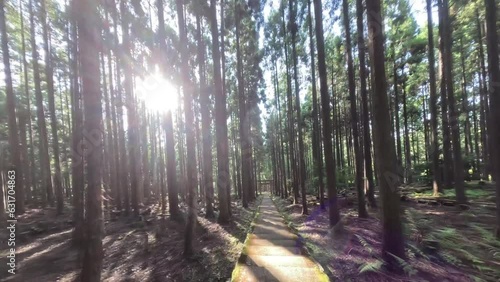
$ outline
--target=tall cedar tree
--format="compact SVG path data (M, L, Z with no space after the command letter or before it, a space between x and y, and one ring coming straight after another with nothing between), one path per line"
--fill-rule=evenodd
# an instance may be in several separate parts
M491 110L491 125L495 125L495 128L491 127L490 144L500 144L500 130L498 126L500 123L500 100L500 76L497 25L497 7L494 0L485 0L486 12L486 22L487 28L486 33L488 53L488 60L490 88ZM496 237L500 239L500 156L500 150L497 146L492 146L492 159L494 162L494 172L496 175L496 194L497 216Z
M185 189L187 193L188 216L186 226L184 245L184 255L188 257L193 254L193 242L194 230L196 222L196 213L195 198L197 183L197 175L195 149L194 119L193 108L193 96L189 74L189 66L187 48L181 48L180 52L181 66L181 73L182 87L184 98L184 107L187 159L186 157L187 173ZM176 4L179 32L179 39L182 46L187 46L188 42L186 25L184 15L184 5L182 0L176 0Z
M297 54L296 42L298 25L297 25L295 16L296 12L296 4L294 0L289 0L289 16L290 20L289 25L291 31L293 66L294 79L295 101L295 106L297 122L298 142L298 178L300 187L300 191L302 195L302 215L308 214L306 194L306 171L304 153L304 146L302 124L301 106L300 105L299 87L297 63L298 59Z
M45 75L48 98L50 121L52 137L52 145L54 165L55 173L53 179L53 183L56 195L56 208L57 214L62 214L64 205L64 201L63 190L61 182L61 173L58 138L58 127L55 106L53 73L52 60L51 56L52 52L49 46L49 30L47 19L46 4L46 0L41 0L40 11L41 16L40 18L42 25L42 30L45 61Z
M76 0L72 2L71 14L75 16L71 16L71 58L70 65L72 77L71 76L72 92L72 136L71 144L72 152L72 164L71 168L73 196L73 219L75 223L75 227L73 233L73 243L79 247L84 241L85 236L84 215L84 163L83 152L81 151L83 139L83 112L82 101L79 82L79 78L78 29L76 19L77 4Z
M32 0L30 0L28 5L30 17L30 27L32 56L36 103L37 113L37 127L39 135L39 146L40 164L42 180L42 189L45 189L45 192L41 191L42 199L42 205L44 206L48 203L53 206L53 197L52 182L48 149L47 131L43 103L43 99L41 85L41 80L38 61L39 55L36 41L35 18L35 13L33 9L34 5Z
M24 213L24 193L23 174L21 154L21 149L19 145L19 139L17 122L16 117L16 101L13 89L10 62L10 56L8 42L8 36L5 13L5 5L4 0L0 0L0 21L1 39L3 63L4 69L6 88L7 103L6 104L8 116L9 139L9 143L11 155L11 161L6 180L7 184L7 187L15 187L16 197L16 214L20 214ZM3 214L5 210L0 210ZM1 202L4 198L0 198Z
M391 269L397 270L400 266L397 259L394 256L405 259L404 241L401 218L400 199L397 190L399 183L399 177L396 171L397 161L395 151L394 140L391 134L391 126L386 81L385 64L383 23L380 0L372 0L366 2L366 6L368 19L369 43L369 51L372 65L373 75L373 96L374 144L379 184L382 203L383 239L382 251L384 260Z
M320 209L325 209L324 198L324 190L323 167L323 158L321 150L322 146L320 132L319 107L317 93L316 73L314 40L313 23L311 4L311 0L308 0L308 27L310 43L311 68L312 88L312 99L313 107L312 114L313 122L312 141L312 145L315 173L318 178ZM281 133L281 117L279 117L280 131ZM279 100L279 94L277 99ZM279 115L280 111L278 111ZM279 101L278 105L279 108Z
M433 31L434 33L432 14L432 0L427 0L427 5L428 31L428 49L430 92L430 99L429 103L431 116L431 140L430 155L432 164L433 184L433 193L436 197L440 191L441 193L441 181L439 167L439 154L438 131L438 122L437 97L435 63L434 40Z
M373 176L373 170L371 150L371 141L369 116L368 99L367 82L366 59L366 51L364 34L363 19L364 9L363 0L356 0L356 4L358 44L359 69L360 81L360 91L362 102L363 145L364 153L364 159L365 185L364 189L368 200L371 207L375 207L377 206L374 194L374 188L375 188Z
M459 114L456 109L456 103L454 91L453 71L452 36L452 29L451 20L449 14L449 0L442 0L441 14L443 22L443 30L442 37L444 48L444 61L445 71L444 78L446 82L446 91L448 98L449 115L453 148L454 185L455 186L456 198L458 204L465 204L467 200L465 195L464 178L464 172L463 159L461 149L459 121Z
M164 125L165 125L166 142L167 168L167 183L169 207L169 212L172 219L179 220L181 217L181 213L178 204L178 195L176 167L175 146L173 120L173 115L170 109L165 115ZM165 33L163 0L157 0L157 6L159 27L158 30L159 34L160 50L166 50L166 37ZM164 66L167 65L165 54L161 53L161 60L162 71L165 72ZM166 93L169 95L175 95L175 93Z
M202 38L203 20L200 14L196 16L198 49L198 58L200 82L200 91L199 104L201 113L202 139L202 163L203 183L205 191L206 217L211 218L215 217L213 206L214 197L213 176L212 136L212 132L211 128L212 120L210 109L212 108L211 103L211 96L206 84L205 65L205 45Z
M217 26L216 7L216 0L210 0L210 15L212 42L212 55L214 72L215 118L215 124L217 144L217 166L218 170L217 175L217 183L219 202L219 211L218 223L226 223L229 221L230 213L230 185L229 162L229 155L227 123L226 94L223 87L223 83L221 73L221 60L219 44L219 39ZM222 3L220 8L223 9Z
M350 26L349 7L348 0L343 0L343 14L345 33L345 42L348 71L348 79L349 95L351 115L351 123L354 146L355 164L355 182L358 198L358 216L365 219L368 215L366 209L364 192L363 187L363 158L360 146L359 126L358 121L356 90L354 67L352 51Z
M99 56L100 34L97 24L99 21L98 6L90 1L74 0L77 13L78 33L78 40L80 64L81 83L85 117L84 124L84 132L90 133L94 137L96 142L92 142L92 148L86 152L87 170L86 226L87 240L83 260L83 266L81 274L81 281L86 282L100 281L101 276L102 262L104 253L102 243L104 225L103 220L101 180L101 173L103 153L103 127L102 120L103 118L101 100Z
M236 46L237 68L238 99L239 111L239 128L240 138L241 158L242 190L242 204L244 208L248 208L248 203L251 198L251 149L249 132L250 120L247 108L247 104L244 85L242 55L240 43L241 39L241 25L240 21L242 14L242 6L239 0L237 0L235 6L235 20Z
M321 0L314 0L314 5L316 29L316 40L318 52L318 67L320 82L320 90L322 111L323 129L323 137L325 164L325 168L329 173L326 174L327 178L328 204L329 210L329 222L332 227L339 223L340 217L336 184L336 177L335 173L336 169L333 155L332 134L332 128L330 116L330 101L328 93L326 63L325 48L323 28L322 5Z

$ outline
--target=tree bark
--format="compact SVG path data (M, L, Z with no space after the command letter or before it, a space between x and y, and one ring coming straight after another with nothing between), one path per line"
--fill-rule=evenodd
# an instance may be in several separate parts
M345 42L347 66L349 95L351 116L351 123L353 135L353 141L355 164L355 182L358 200L358 216L362 218L368 217L368 214L366 210L365 198L363 186L363 158L360 143L358 117L356 101L357 101L356 94L356 88L354 68L352 52L350 24L349 9L349 5L348 0L343 0L343 16L345 32Z
M88 183L87 187L86 218L86 222L87 242L83 259L83 266L81 274L81 281L88 282L100 281L101 276L102 262L104 253L102 244L103 228L101 177L103 141L103 135L102 112L100 82L99 53L98 47L100 35L97 25L98 17L97 5L93 5L91 2L75 0L77 15L78 30L79 32L78 43L80 58L80 68L82 92L85 113L84 132L91 134L95 139L95 141L86 153L87 166L86 168Z
M23 214L25 209L24 206L24 190L23 165L21 153L21 149L19 145L18 125L16 118L16 100L13 89L12 78L10 63L10 52L8 44L8 33L6 23L5 8L5 4L4 0L0 0L0 26L3 64L6 88L6 110L8 114L9 143L10 149L10 164L7 173L7 187L14 187L16 201L15 202L15 214ZM6 206L10 209L12 202L8 201ZM2 193L0 201L4 201ZM5 210L0 210L3 214Z
M330 116L330 107L328 91L326 66L326 62L323 29L322 5L321 0L314 0L314 5L316 29L316 42L318 50L318 66L320 81L320 90L322 111L323 127L323 135L325 164L327 179L328 202L329 210L329 222L331 227L336 226L340 220L340 216L337 198L336 179L336 170L332 148L332 128Z
M186 149L187 153L186 162L186 168L187 176L185 188L187 192L188 215L185 234L184 247L184 256L189 257L194 254L193 245L194 230L196 222L196 205L195 198L197 183L197 178L195 148L195 143L193 106L193 91L189 75L188 53L186 48L181 48L180 54L181 64L181 72L182 88L184 96L184 108L186 140ZM182 46L187 46L188 42L186 26L184 16L184 4L182 0L176 0L176 4L179 32L179 39Z
M491 109L497 109L490 111L491 117L490 125L495 125L495 128L491 127L490 144L500 144L500 130L498 126L500 123L500 111L498 110L500 107L500 73L499 62L497 16L497 7L494 0L485 0L486 12L486 33L488 56L488 66L490 86ZM496 204L497 208L496 237L500 239L500 183L498 180L500 177L500 149L493 147L491 152L494 163L493 165L496 176Z
M52 185L49 154L48 153L47 131L43 103L43 99L41 87L41 81L38 60L39 56L36 42L35 29L35 18L32 1L30 0L29 2L30 24L31 44L35 91L36 104L37 110L37 125L40 139L39 146L39 156L41 164L42 189L45 189L45 192L41 191L42 199L42 206L46 206L47 202L51 205L54 203Z
M311 0L308 0L308 24L310 43L311 68L312 88L312 100L313 106L312 115L313 121L312 142L313 149L312 147L313 154L315 173L314 175L318 178L320 208L325 210L324 195L323 164L322 147L320 132L319 112L319 108L317 94L317 84L315 57L314 39L312 11L311 6ZM281 121L281 118L278 119Z
M401 219L400 201L397 189L399 182L399 176L396 170L397 163L394 145L394 140L390 133L391 127L388 104L388 98L386 84L384 54L384 40L382 13L380 0L366 1L368 19L369 41L369 48L373 74L374 89L373 94L374 124L374 144L379 185L381 194L382 204L383 240L382 246L383 258L391 269L397 270L401 267L394 256L405 259L404 240Z
M433 185L433 193L435 197L442 191L441 180L441 175L439 167L439 153L440 149L438 139L438 122L437 97L435 65L434 37L433 34L434 31L432 15L432 0L426 0L426 4L428 24L428 58L429 62L430 98L429 105L431 117L431 129L430 140L431 146L429 154L432 161Z
M360 78L360 91L362 102L363 133L364 153L364 157L365 185L364 189L371 207L377 207L377 206L374 194L375 185L374 185L372 160L371 151L371 141L369 115L367 85L366 80L366 58L365 54L366 50L365 44L363 22L363 15L364 9L363 4L363 0L356 0L357 18L358 49L359 64L360 68L359 72Z
M229 159L229 155L227 121L226 94L224 90L221 72L221 63L218 30L216 12L216 0L210 0L210 13L211 25L213 66L214 70L215 120L217 143L217 160L218 168L217 183L219 202L219 207L220 211L218 221L220 223L225 223L229 222L231 201L230 196L230 186ZM220 9L223 9L222 4Z
M51 55L52 53L49 45L48 24L46 18L47 14L45 0L41 0L41 19L45 58L45 74L48 98L51 129L52 137L52 145L54 165L55 172L53 180L56 196L56 210L58 215L62 214L64 205L64 201L63 190L61 184L61 174L58 138L56 112L55 105L54 92L53 71L51 59Z
M449 7L448 0L442 0L443 3L442 8L443 24L444 22L443 33L445 75L446 87L449 104L450 122L453 152L453 161L456 199L458 204L465 204L467 200L465 195L464 178L464 172L463 159L461 149L459 122L459 115L456 109L456 103L454 94L453 69L452 38L451 20L449 16Z
M297 121L298 141L298 177L302 199L302 214L304 215L308 214L306 194L305 184L306 180L306 170L304 156L304 146L302 124L301 126L302 120L301 109L299 93L299 86L297 64L297 57L296 42L297 30L298 28L296 23L295 14L296 13L294 4L294 0L289 0L289 25L291 28L291 38L294 75L295 101L295 108Z

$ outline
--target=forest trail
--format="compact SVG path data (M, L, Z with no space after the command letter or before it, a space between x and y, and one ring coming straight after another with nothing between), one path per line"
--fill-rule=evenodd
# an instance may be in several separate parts
M248 236L240 259L233 272L232 281L243 281L247 282L256 281L330 281L326 275L320 268L304 251L301 241L297 235L290 231L283 218L272 201L269 195L265 195L260 206L258 215L253 224L254 226L252 233Z

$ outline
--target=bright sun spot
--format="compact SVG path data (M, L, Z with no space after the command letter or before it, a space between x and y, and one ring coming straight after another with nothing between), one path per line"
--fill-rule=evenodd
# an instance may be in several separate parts
M156 71L155 73L142 78L137 78L136 83L136 92L140 100L145 102L147 109L154 112L161 112L159 113L176 110L178 106L178 101L177 88L170 82L163 77L160 72Z

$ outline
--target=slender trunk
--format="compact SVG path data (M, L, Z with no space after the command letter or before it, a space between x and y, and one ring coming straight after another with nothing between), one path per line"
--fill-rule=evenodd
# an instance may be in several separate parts
M287 105L288 109L287 113L289 142L290 149L291 175L292 181L293 199L293 203L296 204L298 203L298 198L299 194L298 187L299 183L298 182L298 170L296 157L295 130L293 112L292 88L291 83L291 79L289 71L288 50L288 46L286 38L285 17L284 6L282 9L282 23L284 32L283 36L284 40L283 49L284 47L285 62L287 86Z
M35 17L33 9L32 0L29 1L30 25L31 43L33 68L35 89L35 93L37 112L37 126L39 134L39 152L42 182L42 189L45 189L45 192L41 191L42 199L42 206L46 206L47 202L51 205L54 204L49 156L48 149L47 131L43 103L43 99L41 87L41 81L38 60L38 52L35 33Z
M14 187L16 201L15 204L16 214L24 214L24 193L23 170L23 164L21 152L19 145L18 127L16 117L16 99L13 88L10 61L10 52L8 44L8 35L6 23L5 8L4 0L0 0L0 25L3 65L5 77L6 93L6 110L8 114L9 143L11 154L10 164L7 173L7 188ZM6 203L10 211L11 200L9 199ZM3 201L3 195L2 193L0 200ZM3 214L5 210L0 210Z
M213 178L212 151L212 143L211 128L212 120L210 112L211 104L210 92L208 90L206 84L205 71L205 47L202 38L202 18L197 14L196 18L198 49L198 59L200 83L199 103L202 122L202 165L203 185L205 192L206 216L208 218L212 218L215 216L213 208L213 199L214 195Z
M299 93L299 86L297 65L296 36L298 25L297 27L295 16L295 8L293 0L289 0L289 21L291 28L292 51L293 65L295 96L295 108L297 121L298 141L298 157L299 159L297 163L298 165L298 181L300 186L300 190L302 195L302 214L308 214L307 205L305 184L306 180L306 170L304 156L304 145L302 127L302 120L300 100Z
M439 21L439 36L440 40L439 44L440 72L440 80L441 102L442 125L443 137L443 155L444 159L443 166L443 187L450 188L453 181L453 161L451 151L452 150L451 145L452 142L450 129L449 114L449 103L447 95L446 76L445 50L444 35L445 23L441 14L443 9L442 4L443 0L438 0L439 14L440 14Z
M311 0L308 0L308 24L310 43L311 68L312 82L312 98L313 108L312 115L313 123L312 140L313 146L312 150L314 162L314 174L318 179L320 208L325 210L324 197L323 165L322 146L320 133L319 126L320 128L319 119L319 108L317 95L315 55L314 41L313 34L313 22L311 6Z
M356 0L357 18L358 47L360 84L360 91L362 102L362 114L364 153L364 158L365 184L364 189L371 207L377 207L374 194L375 185L374 185L371 149L371 142L370 129L368 101L367 82L366 76L365 38L364 40L363 15L364 9L362 0Z
M318 51L318 66L320 81L320 90L322 110L323 127L323 135L325 163L327 183L329 214L329 222L331 227L335 226L339 223L340 219L339 209L337 200L336 177L336 169L332 149L332 130L330 115L330 107L327 82L327 76L325 58L326 58L325 51L323 29L322 4L321 0L314 0L314 5L316 29L316 40Z
M51 54L52 54L49 44L48 25L46 17L47 16L45 0L41 0L41 19L42 25L45 60L45 72L46 84L48 95L49 109L52 139L52 145L54 165L55 172L53 180L56 195L57 209L57 214L60 215L63 211L64 203L63 190L61 184L61 174L58 137L57 127L58 128L55 109L53 73Z
M432 0L427 0L426 4L428 24L428 50L430 89L430 98L429 105L431 117L431 128L430 141L431 145L429 154L432 161L433 189L434 196L437 196L439 192L442 192L441 177L439 165L439 153L440 149L438 139L438 124L437 95L435 65L434 38L433 34L434 30L432 15Z
M195 137L194 131L193 98L193 91L189 75L189 66L187 48L181 48L181 75L184 98L184 108L186 140L186 146L187 156L186 160L187 176L185 188L187 193L188 217L186 227L184 245L184 255L187 257L191 256L194 252L193 247L193 242L194 230L196 222L196 207L195 196L197 184L196 174ZM188 42L186 26L184 15L184 3L180 0L176 0L176 4L179 32L179 38L182 45L187 46Z
M250 119L247 110L247 104L244 85L242 56L240 48L240 21L242 9L241 5L238 0L236 0L235 6L236 30L236 46L237 68L238 97L239 105L239 123L241 155L242 179L242 203L244 208L248 208L248 202L251 197L250 193L251 189L251 148L247 129Z
M120 9L122 16L122 41L123 55L122 66L124 70L125 105L127 110L128 138L128 147L129 159L128 168L130 175L130 181L131 203L134 216L139 216L139 207L138 203L139 185L138 177L139 175L138 166L140 158L138 132L139 130L136 103L133 91L133 73L131 61L131 41L129 33L130 27L129 19L125 1L120 1Z
M398 74L398 70L395 60L394 62L393 72L394 84L394 111L395 129L397 149L397 158L398 164L401 168L402 166L402 149L401 134L400 130L399 105L399 88L398 90L399 83Z
M444 49L445 77L447 94L449 101L450 122L453 152L453 161L456 198L458 204L465 204L467 200L466 198L464 184L464 170L460 139L459 115L456 109L456 103L454 94L453 69L452 38L451 20L449 16L449 11L448 0L443 0L442 13L444 25L443 35L444 45Z
M85 114L84 131L92 134L95 139L92 150L86 152L86 157L87 165L86 170L88 179L87 192L86 219L87 244L85 250L81 275L81 281L88 282L99 281L101 277L102 262L104 254L103 250L102 241L104 225L102 213L101 171L102 163L103 135L102 112L100 84L99 51L95 40L98 38L99 31L97 25L98 11L98 7L88 2L75 1L78 13L77 20L79 34L78 41L78 48L80 56L80 72L82 80L82 94Z
M487 95L488 91L487 82L487 73L485 63L485 59L483 43L483 31L482 31L480 18L478 9L476 10L478 42L479 48L479 56L481 72L480 77L479 76L481 90L480 93L480 125L481 129L482 149L483 149L482 154L483 165L482 174L483 179L487 180L489 175L490 159L489 151L490 153L490 145L488 141L489 133L490 128L488 118L488 108L489 108Z
M343 0L343 16L345 32L345 39L346 57L348 69L348 82L351 118L351 124L353 133L353 137L355 161L355 183L358 196L358 216L365 219L368 215L366 209L365 198L363 186L363 158L360 146L360 142L358 122L358 116L356 102L356 88L354 68L352 52L349 11L349 4L347 0Z
M168 200L169 212L172 219L177 220L181 219L181 214L178 203L178 185L176 168L177 166L176 162L175 145L173 121L173 115L172 111L167 111L164 121L165 132L166 136L165 146L167 162L166 166L167 174ZM163 51L166 47L165 36L164 13L163 0L157 0L156 4L157 4L158 17L159 27L158 26L159 34L160 47ZM166 66L166 59L163 55L160 60L162 67ZM168 95L177 95L174 93L168 93ZM165 73L165 68L161 70ZM161 143L159 145L161 148Z
M224 92L223 81L221 73L221 63L218 30L216 12L216 0L211 0L210 12L212 43L212 51L214 72L215 106L215 119L217 143L217 162L218 166L217 182L220 211L218 221L220 223L225 223L229 222L231 201L230 196L230 184L229 161L228 133L227 124L226 93Z
M372 66L374 87L373 96L374 122L374 133L375 151L379 185L381 194L382 204L383 240L382 249L384 261L393 269L398 269L401 267L397 260L394 256L405 259L404 240L401 219L401 214L399 194L397 190L399 179L396 169L397 162L394 145L394 140L390 133L390 120L388 104L388 98L386 84L384 54L384 36L383 31L379 29L383 24L380 0L366 1L368 20L370 47L369 49Z
M406 164L405 168L406 182L409 184L413 183L412 182L412 168L411 154L410 139L410 135L408 125L408 119L407 102L406 81L403 81L403 117L404 121L405 143L405 156Z
M499 62L497 16L497 8L495 0L485 0L486 10L486 33L488 56L488 64L490 88L491 109L497 109L491 111L490 124L496 126L495 128L491 127L490 144L500 144L500 130L497 128L500 123L500 111L498 111L500 104L500 73ZM496 175L496 204L497 208L496 237L500 240L500 183L498 180L500 176L500 149L493 147L491 152L492 156L494 170L494 174Z
M83 108L79 83L79 78L78 41L77 43L78 33L77 24L75 18L71 16L71 56L70 65L72 78L71 82L72 88L71 98L72 112L71 110L73 123L72 128L71 151L72 163L71 167L73 198L73 218L75 227L73 231L73 244L77 246L82 246L85 240L84 211L84 157L84 152L82 151L83 139ZM76 3L72 2L70 10L73 16L76 9Z

